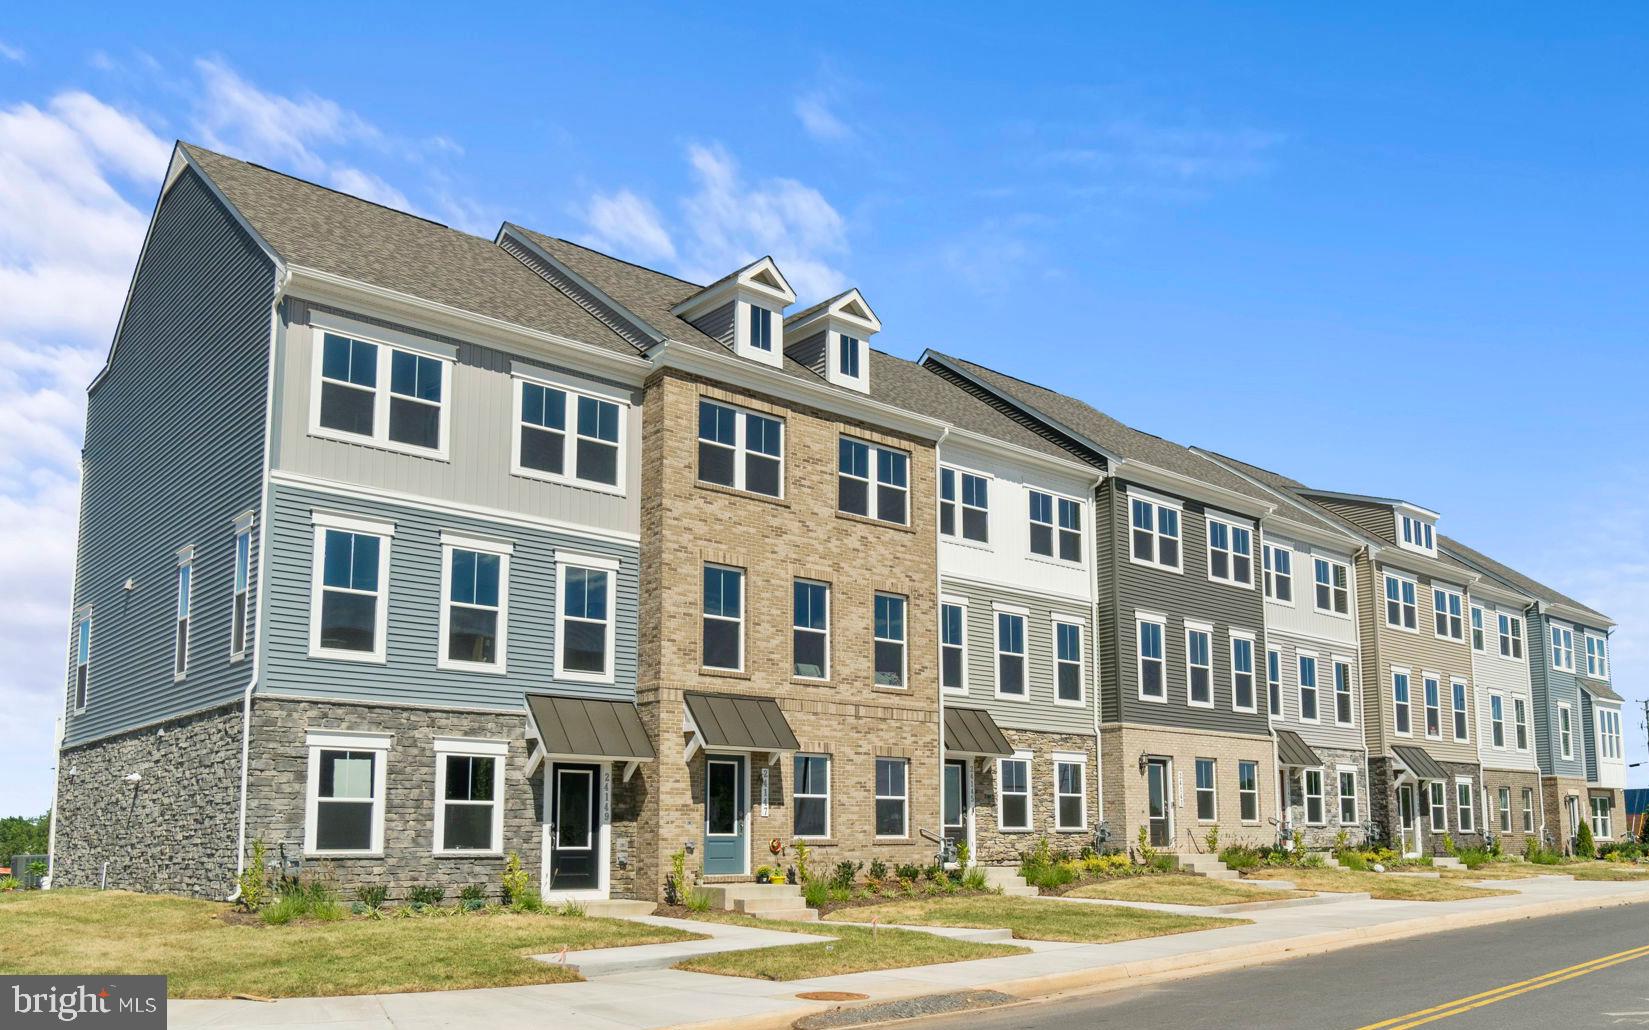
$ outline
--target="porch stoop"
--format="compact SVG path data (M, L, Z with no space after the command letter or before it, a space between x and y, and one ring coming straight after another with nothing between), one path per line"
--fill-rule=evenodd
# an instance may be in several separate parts
M985 866L981 868L985 876L987 885L993 889L1000 888L1002 894L1006 896L1035 897L1039 895L1039 890L1027 884L1023 877L1018 874L1016 867Z
M1457 870L1465 870L1467 867L1457 857L1451 856L1434 856L1432 860L1433 867L1437 868Z
M817 921L818 912L807 906L796 884L721 883L699 887L710 897L712 907L737 912L757 918L788 921Z
M657 906L651 901L619 899L586 901L580 903L586 915L591 917L624 918L651 915Z
M1179 871L1189 874L1219 880L1240 880L1240 874L1227 866L1215 854L1189 853L1174 856Z

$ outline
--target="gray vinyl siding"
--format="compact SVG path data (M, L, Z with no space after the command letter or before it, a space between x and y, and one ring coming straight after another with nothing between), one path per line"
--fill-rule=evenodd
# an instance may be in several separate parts
M1579 682L1574 674L1551 668L1550 623L1545 615L1530 614L1528 621L1531 629L1528 642L1531 682L1535 704L1536 746L1542 773L1549 776L1583 778L1587 775L1584 753L1584 731L1581 725L1582 714ZM1560 703L1568 704L1573 714L1574 757L1567 760L1561 757L1558 707Z
M1497 616L1502 613L1524 619L1522 605L1498 602L1483 594L1470 597L1470 603L1483 609L1484 615L1484 651L1473 651L1474 686L1476 693L1478 748L1482 763L1488 769L1531 771L1538 768L1534 747L1539 723L1530 686L1530 651L1528 640L1524 639L1524 656L1520 660L1500 655ZM1491 696L1497 693L1504 697L1504 746L1498 749L1493 745ZM1516 750L1516 702L1520 698L1524 703L1530 738L1530 749L1523 751ZM1522 630L1526 638L1530 630L1526 624Z
M731 301L705 314L691 324L702 332L731 349L735 343L735 314L736 302Z
M1283 719L1272 724L1297 732L1306 743L1315 747L1361 750L1365 747L1362 722L1361 670L1356 647L1269 630L1263 646L1257 645L1257 689L1262 709L1266 706L1265 649L1280 652ZM1301 717L1298 656L1301 650L1315 653L1317 662L1318 722L1306 722ZM1336 724L1333 664L1337 657L1350 665L1353 725Z
M180 176L158 206L109 367L88 398L74 607L93 607L88 708L74 714L72 668L67 679L65 744L69 745L238 699L250 677L250 661L230 662L235 514L258 507L262 478L273 265L190 169ZM193 544L190 665L186 679L173 680L178 548Z
M827 342L828 332L820 330L797 342L786 341L786 353L793 359L809 368L822 377L827 375L828 351ZM867 360L862 354L861 360Z
M1208 580L1206 515L1202 503L1182 498L1182 573L1177 573L1131 562L1128 484L1121 490L1112 490L1109 564L1117 585L1114 677L1103 696L1102 718L1205 731L1270 735L1263 703L1252 713L1233 711L1230 629L1252 632L1256 639L1256 695L1263 689L1263 598L1257 582L1260 573L1258 545L1259 535L1255 532L1254 586L1248 589ZM1167 616L1165 632L1167 703L1142 702L1138 694L1138 643L1135 616L1140 609ZM1187 704L1186 621L1211 624L1211 654L1214 708L1193 707ZM1106 571L1101 570L1100 590L1106 590Z
M436 510L275 484L271 500L275 558L270 562L265 673L258 689L280 694L446 706L519 708L526 690L556 689L591 697L633 697L636 672L638 548L633 544L516 523L503 523ZM386 663L382 664L310 657L308 653L314 534L311 518L314 509L394 522L388 588ZM443 669L437 667L443 530L511 541L505 675ZM554 673L556 595L555 566L557 551L610 558L621 562L615 594L615 684L556 683Z
M633 345L643 349L653 344L653 339L641 325L617 311L613 306L586 290L555 265L543 260L514 236L506 233L499 241L499 246L560 290L583 308Z
M1580 716L1581 724L1582 756L1584 761L1585 773L1588 782L1598 782L1598 761L1596 733L1596 712L1592 697L1583 689L1580 695L1581 703Z
M966 633L967 693L945 693L945 704L987 709L1000 727L1066 734L1094 734L1091 612L1086 605L979 583L946 578L942 583L942 594L966 599ZM996 603L1026 609L1027 699L998 698L996 694ZM1055 659L1053 619L1056 614L1083 625L1084 703L1080 706L1055 704Z
M277 350L276 446L270 462L274 468L321 479L430 498L532 517L631 533L639 533L641 391L616 387L630 402L621 459L626 490L625 496L512 474L512 436L519 431L512 372L514 360L543 367L570 382L614 386L596 378L448 336L296 299L283 303L283 329ZM313 354L322 334L309 323L329 313L458 348L449 394L449 461L387 450L373 446L309 434Z

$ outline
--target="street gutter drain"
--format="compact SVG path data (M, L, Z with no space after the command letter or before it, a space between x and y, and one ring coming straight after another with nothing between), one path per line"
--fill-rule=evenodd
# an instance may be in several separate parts
M801 1018L792 1024L795 1030L842 1030L886 1022L959 1012L1017 1002L1022 999L996 991L982 990L945 993L862 1005L846 1006Z

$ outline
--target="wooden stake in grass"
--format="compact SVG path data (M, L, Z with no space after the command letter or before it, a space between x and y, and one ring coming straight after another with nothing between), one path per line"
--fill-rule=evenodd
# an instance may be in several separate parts
M568 946L564 944L559 951L558 964L564 965L568 949Z
M878 936L877 935L879 924L879 916L873 914L871 921L871 927L872 937Z

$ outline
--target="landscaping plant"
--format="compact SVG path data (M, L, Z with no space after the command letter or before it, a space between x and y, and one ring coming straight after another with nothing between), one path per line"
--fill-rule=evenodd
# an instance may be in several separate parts
M238 878L239 889L237 902L244 911L251 912L257 911L267 903L269 895L269 885L266 858L266 847L259 837L252 842L250 859Z
M267 925L284 925L298 919L321 921L334 921L343 919L346 914L329 885L319 879L307 881L294 879L283 882L278 899L260 911L260 916Z
M1575 852L1576 857L1589 860L1595 858L1597 853L1595 839L1588 821L1581 821L1576 839Z
M356 889L356 900L365 910L374 911L381 910L387 898L388 889L385 884L367 884Z
M472 884L464 885L460 892L460 907L466 911L477 911L483 909L486 904L486 890L483 884Z
M530 890L530 876L522 867L519 854L513 850L507 854L504 871L500 874L503 904L510 906L522 906L524 898Z

